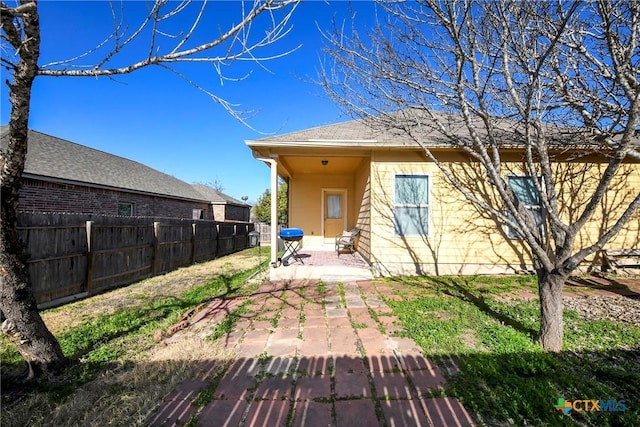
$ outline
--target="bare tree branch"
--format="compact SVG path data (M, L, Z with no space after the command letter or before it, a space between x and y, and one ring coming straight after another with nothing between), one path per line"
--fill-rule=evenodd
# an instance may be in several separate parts
M211 63L221 80L225 80L221 67L237 61L253 61L258 63L284 56L292 51L261 53L265 48L279 41L290 32L289 21L297 6L299 0L255 0L245 9L246 2L229 4L240 5L241 17L222 31L214 32L205 26L205 15L216 2L206 2L155 0L140 21L130 32L124 9L138 3L122 1L119 10L113 3L109 4L113 30L92 48L82 54L40 65L40 17L36 1L17 0L15 7L9 7L4 1L0 2L1 53L0 64L9 71L7 81L10 100L12 105L6 149L0 153L1 218L0 235L0 309L6 318L1 330L8 335L29 366L31 376L42 378L63 368L68 363L58 343L41 319L31 287L24 249L17 232L17 215L22 173L24 169L28 145L28 123L34 78L44 76L67 77L109 77L129 73L153 65L168 69L218 103L235 118L247 124L236 105L217 95L172 65L176 63ZM171 20L186 12L190 5L197 5L198 12L184 31L165 26ZM255 21L264 18L266 23L257 34L252 28ZM132 61L125 51L136 55ZM210 32L203 35L200 30ZM81 61L92 62L87 65Z
M527 247L538 274L543 308L541 330L544 347L557 350L561 344L561 288L566 277L586 258L601 250L638 211L640 191L634 187L609 211L610 190L626 179L630 160L640 158L640 5L637 1L601 0L594 2L551 2L543 0L478 2L470 0L425 0L417 2L379 2L377 24L365 34L335 23L333 33L325 33L329 63L321 65L321 82L327 93L352 116L366 120L374 128L393 130L412 139L438 168L446 180L479 210L516 231ZM488 188L460 178L449 163L440 159L438 150L445 145L463 153L471 164L481 166ZM507 177L514 172L529 176L540 208L543 228L511 187ZM564 165L576 168L576 181L582 173L584 184L578 196L562 194ZM600 217L617 219L602 224L598 236L589 236L589 244L581 243L589 226ZM589 170L576 167L593 160L599 173L586 179ZM579 203L569 207L564 204L571 199Z
M94 77L127 74L150 65L165 64L177 62L205 62L218 63L227 61L246 59L258 62L281 57L291 52L262 57L254 55L254 51L277 42L289 33L288 23L299 0L274 0L256 1L248 12L243 12L241 19L237 24L232 25L223 33L206 42L190 48L184 48L187 41L192 37L195 30L200 24L208 3L203 2L198 13L186 35L177 38L177 45L167 53L156 54L156 37L159 33L158 25L183 11L186 6L184 2L165 14L161 14L164 7L173 3L157 0L149 13L135 31L121 42L123 34L121 25L116 25L113 33L105 40L114 40L114 45L111 51L98 63L86 69L57 68L58 65L68 64L86 56L104 45L106 41L91 51L71 59L43 65L38 69L38 75L47 76L89 76ZM124 67L105 67L109 62L135 40L139 39L150 24L152 28L148 55ZM265 32L264 36L254 41L249 38L251 24L259 15L272 13L289 8L280 19L271 18L273 26ZM229 47L219 55L196 56L197 54L209 52L226 43L230 43Z

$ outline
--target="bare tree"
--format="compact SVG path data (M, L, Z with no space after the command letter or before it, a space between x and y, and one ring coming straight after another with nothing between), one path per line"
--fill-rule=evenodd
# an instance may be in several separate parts
M596 254L635 214L640 204L640 191L633 187L616 214L590 243L580 244L580 236L606 199L608 190L627 170L625 163L639 159L640 83L640 2L633 0L598 0L590 3L540 0L525 1L424 0L416 2L378 3L376 25L365 34L337 25L326 37L329 42L328 59L320 74L327 93L354 116L369 120L371 125L392 129L415 140L448 180L467 200L501 224L509 227L526 245L538 277L541 308L540 339L543 349L561 351L563 338L562 291L566 279L586 257ZM554 170L561 164L589 154L604 165L593 185L579 189L586 194L570 216L558 191L562 184ZM458 148L474 165L481 165L483 180L490 184L492 197L483 197L476 186L468 185L430 150L433 143ZM517 162L529 183L509 182L505 148L521 153ZM534 199L540 209L536 211L528 208L526 199Z
M225 187L221 180L216 177L213 181L205 182L194 182L194 184L203 185L211 188L221 193L225 191Z
M131 73L155 65L175 73L210 97L239 119L243 119L235 105L213 93L181 72L177 65L181 63L199 63L212 65L221 79L226 79L222 68L236 61L253 61L258 63L283 56L290 52L260 56L261 52L287 35L290 29L289 20L297 7L298 0L258 0L235 3L239 15L225 27L206 25L204 20L215 11L216 3L201 2L156 0L148 4L148 13L138 22L130 22L125 15L126 3L109 3L110 13L107 19L113 20L113 31L89 51L74 57L40 65L40 19L37 1L19 0L12 5L4 1L0 2L2 52L0 63L10 76L7 80L11 105L8 144L0 159L1 199L0 266L2 285L0 293L1 310L6 319L1 326L29 365L29 377L43 377L65 366L67 362L55 338L48 330L40 317L30 285L23 247L18 238L16 223L21 176L24 168L28 142L27 136L33 80L42 76L64 77L106 77ZM185 16L195 16L190 23L175 34L175 20ZM135 55L136 59L123 64L124 52Z

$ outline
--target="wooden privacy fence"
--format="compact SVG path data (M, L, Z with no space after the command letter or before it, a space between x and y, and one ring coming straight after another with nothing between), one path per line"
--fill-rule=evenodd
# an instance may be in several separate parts
M196 263L208 260L248 248L248 233L253 230L253 223L226 223L202 220L138 217L122 217L66 214L23 213L18 216L18 234L27 248L28 266L34 294L39 305L43 306L87 296Z
M271 225L267 223L256 223L255 228L260 234L260 244L265 245L271 245ZM278 224L277 230L280 231L283 226Z

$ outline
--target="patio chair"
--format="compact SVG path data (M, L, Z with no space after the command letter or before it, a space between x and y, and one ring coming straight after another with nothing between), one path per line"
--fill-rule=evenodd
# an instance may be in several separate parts
M344 231L340 234L335 237L335 249L339 258L341 250L347 250L352 253L356 252L355 242L361 230L361 229L356 227L348 231Z

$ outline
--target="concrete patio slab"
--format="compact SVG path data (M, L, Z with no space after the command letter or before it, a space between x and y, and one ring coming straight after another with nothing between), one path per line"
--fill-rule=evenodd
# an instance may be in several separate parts
M344 282L360 280L372 280L374 276L369 265L358 253L342 255L338 257L336 252L332 250L311 250L303 248L300 252L301 257L301 261L290 259L286 266L280 263L276 266L271 268L269 272L270 281L276 281L296 279L321 279L326 282L335 282L340 281Z

